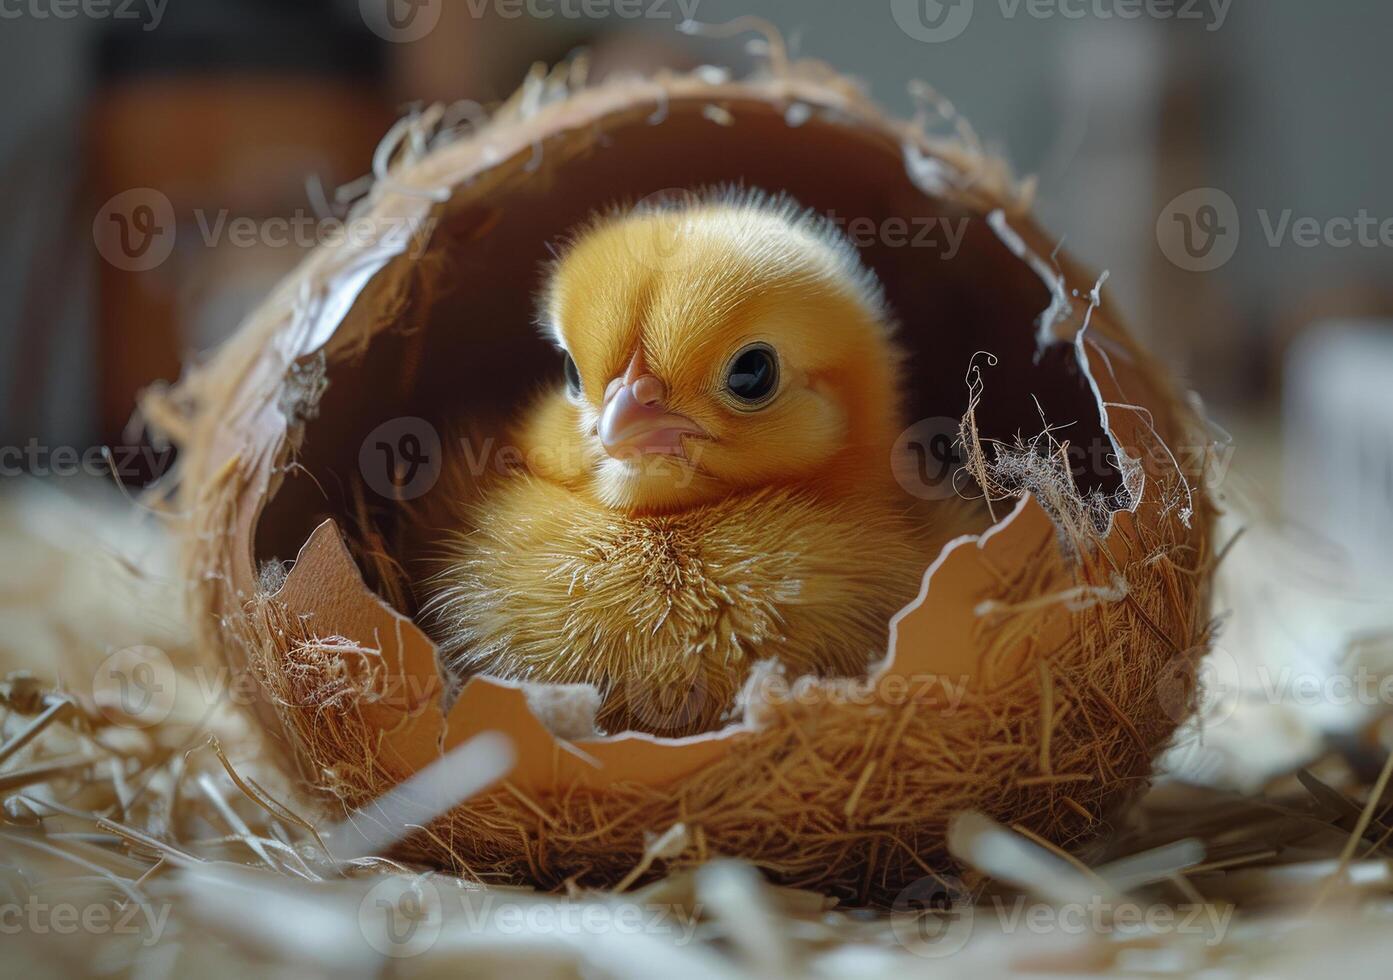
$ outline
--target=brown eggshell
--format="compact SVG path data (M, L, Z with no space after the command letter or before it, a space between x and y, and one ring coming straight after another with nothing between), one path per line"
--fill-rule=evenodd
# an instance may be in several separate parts
M472 872L553 884L573 875L613 885L644 859L646 834L683 821L693 838L675 865L720 852L742 854L781 878L867 899L941 861L944 786L970 785L956 800L1066 843L1084 838L1145 781L1151 757L1176 724L1147 692L1179 661L1187 678L1207 636L1208 508L1196 467L1159 448L1200 438L1194 414L1066 259L1060 273L1045 259L1056 250L1025 214L1026 200L1002 165L968 140L929 138L918 125L887 119L854 84L815 64L794 64L752 81L713 80L708 73L570 88L562 75L534 76L482 131L450 140L435 133L440 109L415 122L424 155L405 144L360 213L427 234L318 248L211 363L192 372L171 398L150 403L182 446L180 505L204 638L268 685L259 713L295 757L347 806L357 806L477 733L501 731L515 743L518 763L502 788L450 815L406 851ZM475 676L449 707L433 644L408 616L374 594L352 549L353 508L344 491L364 432L379 420L459 401L452 411L512 408L536 361L536 339L496 327L524 315L537 270L527 251L615 198L727 178L784 186L813 207L850 206L854 213L964 216L964 256L917 281L909 256L881 250L870 256L903 309L961 316L967 335L941 334L941 387L959 391L968 355L992 345L1050 356L1012 355L1003 375L988 373L981 418L995 436L1038 431L1037 394L1065 421L1095 425L1120 460L1108 526L1085 533L1029 487L996 505L996 523L982 535L955 540L926 571L920 595L894 619L888 655L867 681L875 692L889 679L960 678L972 696L956 716L926 692L914 703L825 707L750 704L745 723L678 740L638 732L568 741L548 732L519 685ZM365 693L353 701L311 705L293 658L340 641L357 651L344 668ZM377 754L365 768L316 736L316 725L341 726ZM261 562L299 551L273 594L258 575ZM1103 595L1121 578L1128 585L1101 605L1050 600L1080 589ZM811 752L820 780L847 778L838 791L811 784L797 753ZM1107 665L1126 661L1127 680L1114 683ZM762 780L771 795L757 806L747 797ZM523 372L502 389L502 364ZM875 745L884 758L867 761L858 746ZM758 833L759 820L782 822L779 832Z

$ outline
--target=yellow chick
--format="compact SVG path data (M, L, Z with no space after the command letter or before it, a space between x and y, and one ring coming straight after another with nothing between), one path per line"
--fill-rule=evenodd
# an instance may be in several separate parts
M579 232L550 270L541 303L542 327L562 353L565 383L543 394L510 433L522 465L489 480L457 508L457 530L446 535L442 570L429 582L426 616L453 670L534 681L595 684L604 699L597 721L604 731L636 729L674 736L708 730L727 720L754 663L774 657L789 675L857 676L886 653L888 620L913 596L947 530L926 527L923 510L899 488L892 473L891 452L900 430L900 353L876 278L828 222L784 199L726 191L689 203L612 214Z

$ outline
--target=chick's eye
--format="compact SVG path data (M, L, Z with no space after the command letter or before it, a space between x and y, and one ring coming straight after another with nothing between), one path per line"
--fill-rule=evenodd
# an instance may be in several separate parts
M581 380L577 365L571 356L567 352L564 356L564 375L568 392L572 395L580 395L582 387Z
M757 405L769 399L776 389L778 378L778 363L774 350L763 344L754 344L740 351L731 362L727 372L726 387L734 398L749 406Z

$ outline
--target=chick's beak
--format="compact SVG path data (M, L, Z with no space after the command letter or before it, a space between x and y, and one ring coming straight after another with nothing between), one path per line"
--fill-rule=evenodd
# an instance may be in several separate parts
M686 457L682 436L703 436L705 431L686 416L668 411L665 405L667 390L663 382L646 370L641 352L636 352L622 376L613 380L608 386L597 432L606 452L612 457L620 459L637 455L654 453Z

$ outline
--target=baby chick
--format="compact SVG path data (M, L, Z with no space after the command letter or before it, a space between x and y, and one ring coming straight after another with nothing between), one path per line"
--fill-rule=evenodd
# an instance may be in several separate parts
M706 730L726 719L755 661L776 657L789 675L859 676L886 651L888 620L913 595L946 529L928 529L892 476L891 453L900 430L900 353L877 281L852 246L825 221L785 199L729 191L679 206L655 207L607 216L579 233L551 269L541 302L543 328L562 353L565 383L541 395L510 433L523 465L486 483L457 513L462 529L447 536L443 570L430 582L426 614L453 669L535 681L594 684L604 697L597 722L608 731L636 728L673 736Z

